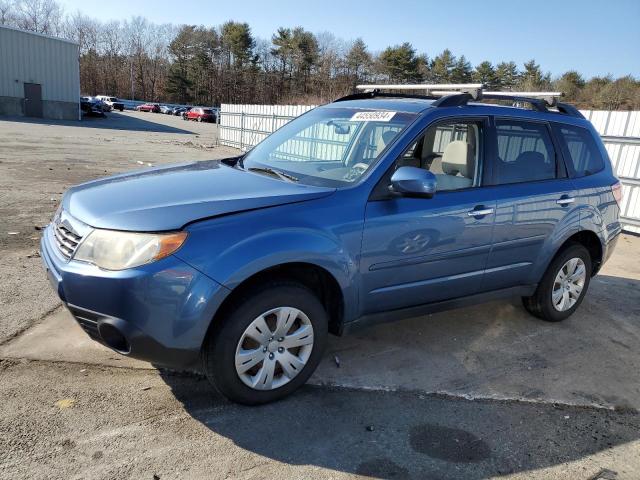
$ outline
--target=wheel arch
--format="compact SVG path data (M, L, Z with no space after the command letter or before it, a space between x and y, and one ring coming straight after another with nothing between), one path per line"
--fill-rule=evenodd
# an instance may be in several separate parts
M592 262L592 269L591 276L596 275L602 265L604 249L599 236L593 230L581 230L568 238L561 248L562 248L569 243L578 243L583 245L589 252Z
M559 246L556 250L554 254L550 259L548 263L552 262L568 245L577 243L583 245L589 252L592 262L592 266L591 277L597 274L602 264L604 249L600 238L594 231L585 229L574 233L566 238Z
M336 277L324 267L308 262L288 262L271 266L256 272L246 278L235 286L222 302L213 317L208 328L203 345L206 344L206 337L210 335L223 320L231 308L239 302L243 300L243 296L249 291L259 286L280 281L294 281L303 285L316 294L326 310L329 317L329 332L338 335L342 334L345 315L345 295Z

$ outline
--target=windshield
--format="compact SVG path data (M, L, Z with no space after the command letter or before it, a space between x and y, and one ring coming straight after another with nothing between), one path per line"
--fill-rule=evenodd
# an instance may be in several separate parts
M338 187L351 185L357 182L367 170L375 164L386 147L415 119L417 115L401 112L362 110L350 108L317 108L290 122L257 145L242 158L241 167L256 170L267 168L281 172L303 183L314 185Z

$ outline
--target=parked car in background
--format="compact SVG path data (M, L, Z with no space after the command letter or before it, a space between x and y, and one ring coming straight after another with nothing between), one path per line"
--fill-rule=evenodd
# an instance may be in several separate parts
M177 116L181 116L191 108L189 107L176 107L173 112L173 115Z
M81 96L80 99L80 105L81 111L83 115L94 116L104 116L107 109L106 105L100 100L94 97L88 96Z
M145 103L147 104L138 105L135 109L137 110L135 111L146 112L159 113L160 111L160 106L157 104L149 103Z
M171 113L174 108L166 105L160 105L159 110L160 113L165 114L171 114Z
M101 100L104 104L108 106L110 110L108 111L115 110L124 111L124 103L116 97L103 95L99 95L94 98Z
M95 180L69 189L41 241L41 256L54 289L88 335L119 353L170 367L201 368L216 388L229 399L250 405L281 399L305 383L322 359L329 332L339 335L361 326L513 296L521 297L524 308L538 318L552 322L564 321L578 309L593 277L612 254L622 228L619 218L622 190L599 134L574 106L546 100L549 94L504 92L485 95L487 100L523 104L534 109L483 103L482 88L460 85L457 92L437 97L388 94L376 89L344 97L292 120L240 157L167 166Z
M216 115L213 109L204 107L192 107L183 118L186 120L192 120L200 122L216 122Z

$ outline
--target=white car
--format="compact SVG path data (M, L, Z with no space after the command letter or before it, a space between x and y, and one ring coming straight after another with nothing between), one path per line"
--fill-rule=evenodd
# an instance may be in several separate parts
M109 111L114 110L118 110L122 112L124 109L124 103L116 97L103 95L99 95L95 97L100 100L109 107Z

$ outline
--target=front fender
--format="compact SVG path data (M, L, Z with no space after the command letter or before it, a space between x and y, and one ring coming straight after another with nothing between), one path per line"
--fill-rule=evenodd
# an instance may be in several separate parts
M344 208L332 207L330 212L325 210L318 211L300 210L301 204L296 208L291 206L260 210L209 220L188 226L189 236L187 242L175 255L190 265L231 290L255 274L275 266L288 263L307 263L322 268L334 277L343 292L345 308L344 317L346 321L357 316L358 296L359 252L362 228L362 218L352 212L347 215Z

